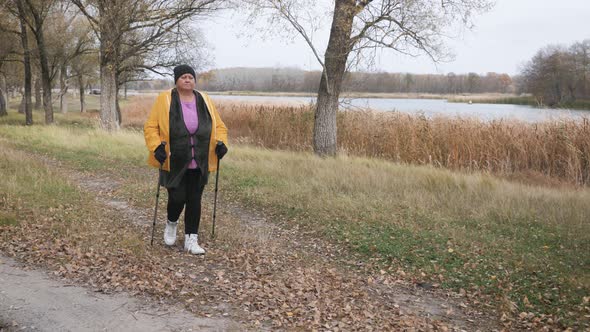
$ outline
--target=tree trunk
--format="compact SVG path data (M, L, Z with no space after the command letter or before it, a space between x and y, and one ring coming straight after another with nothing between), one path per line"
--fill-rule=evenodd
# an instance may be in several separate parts
M352 48L352 44L350 38L352 31L352 25L356 10L355 3L347 0L336 0L333 20L328 44L325 55L324 69L319 87L317 105L314 122L313 145L315 153L321 156L334 156L337 152L337 126L336 122L339 103L339 99L348 56Z
M24 53L23 59L24 61L24 75L25 73L24 82L23 109L25 116L25 125L33 125L32 109L31 85L31 69L30 50L28 45L27 28L26 23L24 19L25 15L25 12L22 1L16 1L19 13L20 18L21 36L21 42L23 47Z
M7 111L7 107L6 100L4 94L4 89L3 91L0 87L0 117L8 115Z
M42 105L41 88L41 80L39 76L37 76L35 80L34 88L35 90L35 100L34 109L38 110L41 109Z
M118 74L116 76L116 100L115 102L116 104L117 120L120 127L122 123L122 119L119 101L120 83L120 78Z
M25 114L26 100L25 95L23 94L20 101L18 109L18 113L23 114Z
M105 17L111 17L106 6L100 14L101 19L100 26L101 41L100 44L100 78L101 84L100 107L100 122L101 128L110 131L115 131L120 129L119 120L117 110L117 95L118 91L117 72L117 61L119 53L119 44L116 31L117 26L112 26Z
M124 99L127 100L127 96L128 88L126 83L124 86Z
M53 107L52 102L51 81L50 72L48 64L48 59L45 45L43 28L41 24L37 21L35 32L35 35L37 42L40 64L41 64L41 74L43 93L43 105L45 112L45 123L49 124L53 123Z
M114 131L120 129L117 113L116 97L117 93L116 80L116 70L114 64L106 63L101 62L100 71L101 84L100 107L100 122L101 128L110 131Z
M119 126L123 125L122 124L122 117L119 100L119 91L117 88L116 99L116 103L117 121Z
M0 118L1 116L5 116L9 113L7 113L6 103L3 90L1 88L0 91Z
M325 83L322 83L323 87L319 89L315 115L314 120L313 143L314 152L319 155L322 156L326 155L333 156L337 153L337 126L336 122L337 112L339 104L338 99L338 95L330 94L327 91L325 87ZM323 77L322 82L325 80Z
M67 113L68 109L67 102L67 92L68 88L67 75L67 68L66 64L62 64L60 70L60 112L63 113Z
M5 116L7 115L8 103L8 99L7 88L6 79L4 75L5 74L0 73L0 116Z
M80 97L79 95L80 103L80 112L84 113L85 111L86 113L85 100L85 91L84 87L83 76L82 75L78 75L78 81L79 91Z

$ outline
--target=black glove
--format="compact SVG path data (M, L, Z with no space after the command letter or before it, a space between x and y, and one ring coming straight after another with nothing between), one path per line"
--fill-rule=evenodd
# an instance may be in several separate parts
M161 164L163 164L166 160L167 158L167 154L165 148L165 144L163 141L156 149L154 152L154 155L156 159Z
M226 146L223 142L219 141L216 146L215 151L216 154L219 160L221 160L226 153L228 152L228 148Z

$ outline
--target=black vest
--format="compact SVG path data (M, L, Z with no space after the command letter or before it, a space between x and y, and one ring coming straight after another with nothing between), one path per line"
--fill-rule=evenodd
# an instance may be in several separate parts
M193 137L194 147L195 152L194 157L200 169L203 183L206 183L208 178L208 160L210 139L211 139L212 122L210 114L206 104L201 94L195 91L198 119L198 128L196 132L191 135L185 125L182 108L177 90L173 89L171 93L171 102L169 116L170 171L162 173L162 185L168 188L174 188L178 186L188 167L193 158L191 153L192 149L190 138Z

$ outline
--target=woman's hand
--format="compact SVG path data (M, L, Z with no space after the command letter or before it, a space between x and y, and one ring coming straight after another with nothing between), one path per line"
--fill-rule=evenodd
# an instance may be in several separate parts
M219 160L221 160L226 153L228 152L228 148L226 146L222 141L218 141L216 146L215 148L215 152Z
M166 143L164 142L162 142L156 149L154 152L154 155L156 159L161 165L165 162L167 158L167 154L165 148Z

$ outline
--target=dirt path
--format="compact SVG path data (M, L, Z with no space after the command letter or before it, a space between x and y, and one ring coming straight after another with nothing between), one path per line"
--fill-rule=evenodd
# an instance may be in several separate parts
M162 303L148 309L149 305L121 294L105 299L105 314L121 305L120 319L144 319L149 326L187 330L194 326L186 323L202 324L197 330L232 330L239 321L248 329L291 329L346 330L362 328L369 330L400 330L489 331L498 329L495 320L471 305L470 300L457 294L451 294L435 289L417 287L406 282L402 276L393 271L378 271L344 249L321 240L290 224L288 220L272 220L262 211L255 211L220 196L220 205L224 207L218 214L218 240L203 239L208 253L201 259L181 252L182 241L172 251L161 244L163 216L159 218L156 239L157 244L141 268L149 265L149 273L143 273L146 279L156 277L157 281L147 280L137 288L132 282L123 288L121 278L111 280L112 272L105 278L102 274L97 278L88 274L99 269L86 262L59 268L59 276L80 280L95 287L106 287L107 292L120 289L140 294L144 291L168 302L183 303L188 311L174 310L179 316L164 317L159 321L153 316L153 312L161 312ZM118 217L108 222L144 234L144 242L148 239L153 210L137 206L130 197L121 197L117 192L126 181L113 175L82 172L68 167L49 157L42 157L48 166L58 171L96 201L101 207ZM11 297L12 304L1 308L18 307L19 295L28 300L36 293L17 291L0 299ZM135 279L140 267L125 262L116 262L117 268L130 270L131 278ZM209 199L205 197L202 228L209 229ZM10 310L14 314L34 314L36 309ZM27 249L19 248L16 255L30 257ZM76 294L90 294L82 288L70 288ZM100 310L94 311L97 323L103 320ZM0 315L0 322L9 323L12 318ZM192 313L199 317L211 317L214 319L196 318L186 320ZM169 273L170 277L161 282L163 273ZM150 170L140 169L130 171L145 172L148 176ZM48 286L68 291L70 287ZM69 321L66 315L56 322ZM11 316L26 321L26 316ZM160 325L171 321L178 325ZM95 301L96 297L91 297L83 301ZM105 258L103 262L111 262L113 258ZM85 302L91 308L94 302ZM140 318L138 312L147 313ZM24 272L11 272L18 275Z
M0 255L0 321L4 321L10 330L19 331L185 331L215 331L238 330L240 326L228 319L210 318L198 318L181 308L174 306L159 306L148 300L130 296L124 293L110 295L93 292L81 287L55 280L42 271L28 269L11 259Z

